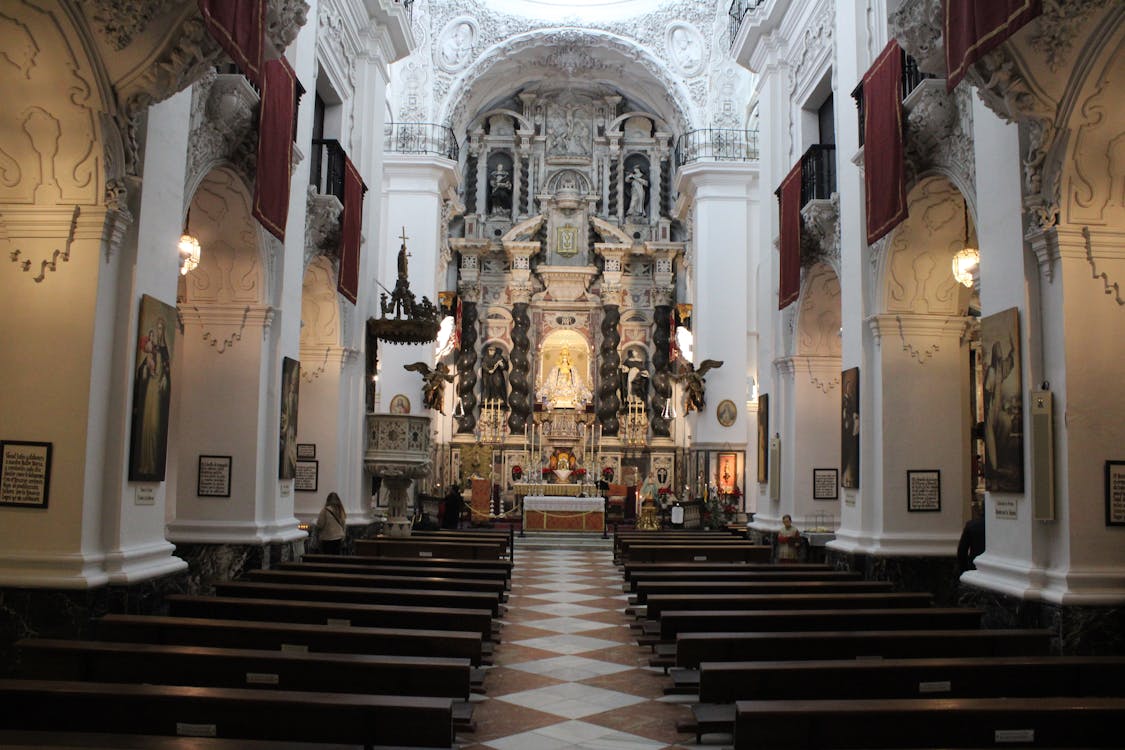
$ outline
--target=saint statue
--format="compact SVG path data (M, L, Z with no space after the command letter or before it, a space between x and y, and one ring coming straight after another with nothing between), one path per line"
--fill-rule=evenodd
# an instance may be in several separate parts
M490 207L493 212L511 209L512 187L511 173L507 171L504 162L499 162L489 178L490 194Z
M571 364L569 347L562 347L557 365L551 369L549 373L543 381L539 392L554 408L577 408L584 405L589 400L591 393L585 384L584 380Z
M509 363L501 347L494 344L488 348L482 363L483 374L482 383L482 396L485 401L499 400L502 406L507 406L508 390L507 375Z
M444 414L444 387L447 382L453 382L454 378L453 374L449 373L448 364L440 363L432 369L424 362L417 362L409 365L404 365L404 369L420 373L423 378L423 400L426 407Z
M628 217L644 218L647 214L645 206L646 200L646 188L649 183L639 166L634 166L633 170L625 179L630 185L630 199L626 215Z

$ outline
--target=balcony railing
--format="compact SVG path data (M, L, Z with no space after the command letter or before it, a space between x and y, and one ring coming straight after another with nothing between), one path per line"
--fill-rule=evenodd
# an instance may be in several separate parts
M724 129L698 129L686 133L677 138L676 147L677 166L681 166L701 160L724 161L756 161L758 157L758 130Z
M388 123L385 127L385 141L384 150L388 152L407 154L431 154L457 161L459 153L459 146L452 130L446 126L430 123L403 123Z
M920 71L915 60L903 50L902 55L901 96L903 101L925 80L936 76ZM852 97L856 100L859 129L858 141L861 148L864 144L865 114L865 103L862 80L852 93Z
M314 139L311 159L310 182L321 195L333 195L343 203L344 191L345 153L338 140L330 139Z
M824 144L818 144L810 147L801 158L801 205L802 209L810 200L823 200L830 199L832 194L836 191L836 145Z
M748 13L761 5L765 0L732 0L729 10L730 23L729 21L730 45L733 47L743 20Z

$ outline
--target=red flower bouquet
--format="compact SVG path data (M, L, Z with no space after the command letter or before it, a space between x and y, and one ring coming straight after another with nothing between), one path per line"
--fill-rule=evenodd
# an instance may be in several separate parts
M511 473L514 479L519 479L523 476L523 471L522 466L518 465L513 465L511 469Z
M575 469L573 473L575 477L580 479L585 477L587 473L587 469L580 467Z

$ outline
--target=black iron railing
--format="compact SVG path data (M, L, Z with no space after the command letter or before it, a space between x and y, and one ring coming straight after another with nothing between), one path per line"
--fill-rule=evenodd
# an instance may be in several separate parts
M936 78L935 76L920 70L915 59L902 50L901 97L903 101L926 79ZM865 104L862 80L852 93L852 97L856 100L859 129L859 145L864 146L865 112Z
M429 154L441 156L457 162L459 151L459 146L452 130L448 127L432 123L388 123L385 127L385 141L384 150L388 152L408 154Z
M811 200L829 199L836 190L836 146L829 144L818 144L810 147L801 158L801 206L803 207Z
M730 19L729 23L730 45L733 47L743 20L748 13L761 5L765 0L732 0L729 10L729 15Z
M676 142L676 157L678 166L702 160L727 161L756 161L758 157L758 130L718 129L710 128L690 131L680 136Z
M313 139L312 144L310 182L321 195L332 195L336 197L343 203L344 193L345 151L336 139Z

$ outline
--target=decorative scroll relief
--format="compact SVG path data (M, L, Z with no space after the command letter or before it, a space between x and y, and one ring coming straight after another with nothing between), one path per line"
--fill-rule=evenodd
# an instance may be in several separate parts
M932 171L944 172L964 191L975 191L976 163L974 151L971 92L968 86L960 86L951 94L946 93L943 80L931 79L923 82L908 98L906 151L907 189L911 190L919 175Z
M839 194L834 192L829 200L818 199L810 200L801 210L802 223L804 230L801 234L801 255L802 265L807 267L824 260L838 270L840 258Z
M902 48L915 60L922 71L944 79L945 73L945 64L941 23L942 15L942 0L913 0L899 4L899 8L888 16L889 36L897 40ZM872 60L878 51L872 51Z
M176 307L181 324L186 327L193 326L200 328L202 341L213 349L219 355L223 354L242 340L247 328L261 328L263 337L269 331L276 309L267 305L243 305L215 304L199 306L191 304L181 304Z
M807 86L825 70L829 68L834 44L833 30L835 21L835 0L825 0L811 22L805 29L796 48L796 53L789 59L787 68L789 79L789 102L796 102L798 90ZM795 118L799 108L794 104L788 108L788 117L789 157L796 158L795 150L800 139L795 136Z
M44 282L48 273L59 271L59 264L69 262L73 244L77 236L81 211L79 206L42 208L18 206L10 208L0 208L0 247L7 246L8 259L22 271L31 275L31 280L37 283Z
M224 169L211 171L201 184L192 202L191 229L206 249L197 268L188 274L186 297L189 302L222 303L242 302L255 303L261 301L264 276L257 243L258 233L250 217L249 202L244 189L232 172Z
M682 22L674 22L667 27L665 36L666 48L674 68L684 76L691 77L698 75L703 72L706 47L702 36L696 27L688 23Z
M304 265L308 268L313 259L319 256L335 257L338 253L340 245L341 231L340 219L343 208L338 198L332 195L321 195L314 186L309 185L307 192Z
M798 353L805 355L830 356L840 356L841 350L840 328L841 324L841 292L839 279L835 271L825 263L818 263L807 271L798 315L796 343Z
M1125 244L1125 237L1119 232L1093 233L1090 227L1084 227L1082 231L1085 241L1086 259L1090 266L1093 278L1102 282L1104 286L1104 293L1112 298L1119 307L1125 307L1122 286L1116 279L1125 279L1125 254L1120 250ZM1112 249L1111 252L1095 253L1095 244L1101 249ZM1116 269L1111 277L1109 268Z
M256 111L260 97L245 77L239 74L217 75L213 71L207 73L195 86L192 93L191 131L189 135L188 166L184 183L189 190L218 163L227 163L236 169L246 184L252 184L256 171L257 146Z
M901 350L922 367L946 346L959 347L962 339L969 330L973 322L972 318L956 316L933 315L905 314L882 314L869 317L868 322L877 342L886 340L893 341L901 346Z
M0 57L0 88L8 104L0 108L0 204L75 205L96 206L104 198L104 176L102 172L97 84L89 72L91 67L82 48L76 48L64 32L71 22L27 5L15 18L0 11L0 28L5 42Z
M1125 226L1125 102L1121 95L1125 81L1125 41L1112 58L1097 75L1091 76L1084 92L1085 96L1074 109L1071 132L1072 144L1068 161L1064 165L1066 177L1066 223L1078 225Z
M959 285L952 276L951 265L952 255L963 246L965 232L963 199L958 191L944 178L934 177L923 181L908 195L909 217L894 231L884 269L884 308L889 312L954 315L958 313Z
M321 255L313 261L304 275L302 293L300 343L302 347L312 347L338 344L340 328L339 303L336 280L336 274L329 259Z

